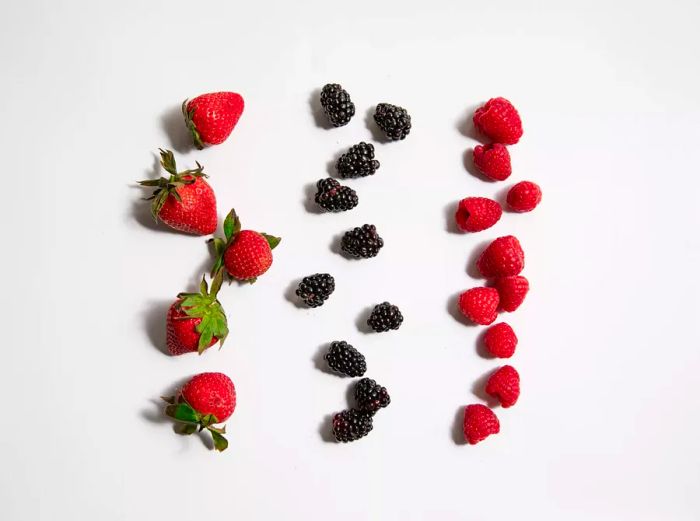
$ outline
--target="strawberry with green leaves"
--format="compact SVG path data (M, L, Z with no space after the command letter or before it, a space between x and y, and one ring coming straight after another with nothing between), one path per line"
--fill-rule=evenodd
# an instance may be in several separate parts
M281 238L270 235L249 230L241 230L241 222L233 208L224 220L224 227L225 239L219 238L213 239L216 260L212 270L212 277L225 267L231 277L237 280L252 283L269 269L273 261L272 251L280 242Z
M225 422L234 412L236 405L236 392L234 384L229 377L222 373L209 372L199 374L193 377L184 385L176 396L163 398L168 404L165 409L165 414L178 422L177 433L185 435L190 435L196 432L201 432L206 429L212 436L215 450L222 451L228 447L228 442L224 436L226 426L216 427L216 425Z
M218 341L222 347L228 333L228 329L226 316L217 296L223 280L223 273L219 271L214 278L210 290L204 276L201 281L199 293L180 293L175 301L168 310L166 321L166 342L170 354L174 356L194 352L201 354Z
M182 110L186 124L192 135L195 147L201 149L206 145L213 145L223 143L228 137L236 125L244 109L244 100L240 94L233 92L214 92L200 95L191 100L185 100L182 105Z
M139 185L157 188L148 200L152 201L151 211L157 222L159 220L176 230L197 235L208 235L215 232L218 221L215 195L211 187L206 181L202 166L198 162L196 169L177 172L173 151L160 149L161 165L171 175L155 180L148 180L140 181Z

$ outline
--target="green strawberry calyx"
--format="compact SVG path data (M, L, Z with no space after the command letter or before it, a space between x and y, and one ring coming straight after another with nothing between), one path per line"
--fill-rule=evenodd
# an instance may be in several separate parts
M224 255L229 246L234 242L236 237L241 232L241 221L234 209L231 209L224 220L223 227L225 238L217 237L208 241L213 244L215 257L215 261L211 271L211 276L215 277L218 273L223 271L224 259ZM281 238L270 235L265 233L261 233L268 243L272 250L280 243ZM255 279L252 279L247 282L255 282Z
M213 440L215 450L222 452L228 447L228 442L224 435L226 433L225 426L215 428L215 424L219 423L215 415L211 414L204 415L195 410L181 395L174 397L160 397L168 404L165 409L166 415L178 422L177 433L184 435L190 435L196 432L201 432L206 429L211 435Z
M211 287L209 289L205 276L202 277L199 293L181 293L177 295L179 300L178 307L187 315L181 319L197 318L201 319L195 330L200 334L198 345L198 351L200 355L209 347L213 338L217 338L221 347L229 333L226 316L222 306L217 297L223 281L223 272L219 271L212 279Z
M187 127L192 135L194 144L196 148L200 149L200 150L204 148L204 144L198 131L193 121L193 117L195 112L195 108L189 109L188 111L188 104L189 100L185 98L185 100L182 104L182 111L185 121Z
M178 189L186 185L192 184L200 177L208 177L204 173L202 165L196 162L198 168L182 171L184 172L177 172L176 164L173 152L168 150L159 149L161 158L160 162L163 168L170 174L169 177L162 177L158 179L150 180L145 180L138 182L142 186L157 188L150 197L145 200L152 200L151 211L153 216L157 222L159 213L169 196L173 196L178 202L182 202Z

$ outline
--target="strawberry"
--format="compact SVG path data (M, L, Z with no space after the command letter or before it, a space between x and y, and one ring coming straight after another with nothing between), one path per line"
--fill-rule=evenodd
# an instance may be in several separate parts
M210 291L204 276L201 281L199 293L180 293L169 309L166 320L167 340L167 347L172 356L192 352L197 352L201 354L209 347L219 341L222 346L228 334L227 320L221 304L217 299L217 294L221 286L224 273L220 270L212 281L212 286Z
M466 442L473 445L478 443L486 438L490 435L499 433L500 429L500 424L498 419L491 409L484 405L480 404L473 404L465 407L464 414L463 431Z
M520 244L517 238L513 236L505 236L498 238L491 242L487 248L482 253L477 262L477 266L481 274L485 277L502 277L518 275L524 269L524 253Z
M241 222L233 208L224 221L225 240L221 238L214 238L213 242L216 255L216 260L212 270L212 277L224 266L231 277L235 279L252 283L269 269L273 261L271 250L277 246L282 239L270 235L249 230L241 230Z
M206 145L213 145L222 143L228 138L238 121L244 109L244 101L241 95L233 92L215 92L201 95L191 100L185 100L182 105L182 111L187 126L191 133L196 147L201 149Z
M523 134L523 131L521 119L515 107L506 99L501 97L491 99L483 106L476 110L473 119L475 127L483 134L489 138L494 142L508 145L517 143Z
M500 204L494 200L482 197L467 197L459 202L458 208L455 217L456 222L460 229L469 232L476 232L484 230L491 227L501 218L502 212Z
M507 147L499 143L480 145L476 146L473 151L473 161L476 168L483 174L491 179L498 181L507 179L512 174L511 159Z
M197 162L197 169L177 172L173 151L160 149L161 165L171 175L167 178L163 177L156 180L148 180L140 181L139 185L157 188L148 200L152 200L151 210L156 221L160 220L172 228L184 232L199 235L207 235L213 233L216 229L218 220L217 216L215 195L211 187L204 179L203 167Z
M498 292L494 288L484 287L477 287L468 290L461 294L459 300L459 307L462 313L469 319L477 324L488 325L494 322L497 317L497 310L499 302Z
M496 370L488 379L485 389L486 393L498 399L502 407L506 408L510 407L516 403L520 394L520 378L518 372L511 365L505 365Z
M182 424L178 430L180 434L188 435L207 429L213 437L214 447L217 451L224 451L228 446L228 442L224 436L226 426L218 427L213 426L227 420L235 410L236 404L236 393L234 385L229 377L221 373L210 372L198 374L190 379L181 389L177 396L162 398L169 404L165 410L166 415Z
M511 276L499 278L494 281L493 286L499 293L500 305L500 309L509 312L515 311L523 302L529 290L529 280L523 276Z
M502 322L492 326L486 330L483 341L490 354L499 358L510 358L514 353L518 343L518 339L514 331L510 325L504 322Z

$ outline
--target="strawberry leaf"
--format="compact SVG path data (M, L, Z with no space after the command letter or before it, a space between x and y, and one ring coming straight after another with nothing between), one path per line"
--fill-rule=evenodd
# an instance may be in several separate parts
M228 448L228 442L226 438L222 435L214 430L209 429L213 439L214 445L215 450L222 452Z
M240 232L241 228L241 222L234 209L231 210L224 220L223 227L227 243L229 243L234 236Z
M159 149L161 157L161 164L166 171L172 175L177 175L177 171L176 164L173 152L171 150L167 150Z
M273 249L281 242L281 238L280 237L276 237L265 233L262 233L263 236L267 241L271 249Z
M165 411L167 415L180 422L198 424L200 420L199 414L187 403L176 403L178 404L168 405Z
M189 435L193 434L198 431L198 426L195 424L185 423L187 424L177 425L175 430L179 433L177 434L185 435Z

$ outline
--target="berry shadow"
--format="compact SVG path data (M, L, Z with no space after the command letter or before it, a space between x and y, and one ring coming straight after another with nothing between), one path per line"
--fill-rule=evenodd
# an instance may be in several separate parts
M336 178L341 179L341 177L338 172L336 167L337 163L341 156L347 152L346 148L335 153L332 160L328 161L326 165L326 171L328 176Z
M464 167L467 172L474 177L480 180L491 184L496 183L496 181L488 177L479 171L476 167L473 160L473 148L468 148L464 151L462 160Z
M489 378L493 374L494 370L491 370L479 377L472 385L472 393L479 399L485 402L491 408L497 407L499 405L499 401L495 398L491 396L486 393L485 388Z
M452 202L444 207L445 227L445 231L452 234L462 235L466 235L458 226L455 219L455 215L458 207L459 202Z
M460 406L457 410L451 431L451 437L453 441L456 445L466 445L467 443L464 437L464 406Z
M363 333L368 334L375 333L371 327L367 322L375 306L368 306L360 313L356 319L355 323L358 330Z
M304 195L303 204L306 211L313 214L321 214L326 213L315 201L315 196L318 191L317 182L313 182L305 185L304 190Z
M147 309L143 314L143 322L146 333L152 346L165 355L170 356L166 343L166 318L168 310L174 301L159 300L150 302Z
M321 438L324 442L331 443L338 443L335 438L333 434L332 429L333 414L327 414L324 418L319 427L318 431Z
M462 135L469 138L479 141L483 141L483 137L476 129L473 122L473 115L476 110L484 104L480 103L468 107L464 113L460 116L455 125L456 130Z
M169 109L163 113L160 119L162 129L166 134L170 142L169 147L180 153L185 153L194 149L193 139L191 134L185 123L184 116L183 117L181 106L178 105Z
M285 299L296 307L300 309L310 309L299 297L296 293L298 287L302 280L302 278L298 278L290 282L290 283L285 291Z
M324 111L320 101L320 97L322 89L318 88L312 92L309 98L309 103L315 124L319 127L324 129L329 130L334 128Z
M485 345L484 340L487 331L490 326L488 326L478 333L476 340L475 348L477 355L483 358L490 359L496 359L488 350Z
M512 185L502 188L495 194L495 200L497 200L501 206L504 213L516 214L519 213L511 209L507 202L507 195Z
M483 277L479 271L477 266L477 262L479 258L482 253L490 243L491 241L487 240L481 242L473 248L469 255L467 262L466 269L466 273L471 277L477 279L483 279Z
M459 308L459 299L461 292L452 295L448 300L447 305L447 310L450 315L457 321L466 326L473 327L478 326L462 314Z
M346 254L342 249L342 239L346 232L342 232L333 236L333 237L329 246L330 251L343 257L348 260L352 261L353 260L358 260L351 256Z
M343 378L345 375L335 372L329 367L327 362L324 357L329 349L330 343L326 342L320 346L315 354L312 359L313 364L315 368L327 374Z
M374 119L374 115L376 107L372 106L366 111L364 120L366 126L370 131L373 140L381 144L385 144L390 142L390 141L376 123Z

